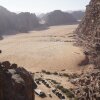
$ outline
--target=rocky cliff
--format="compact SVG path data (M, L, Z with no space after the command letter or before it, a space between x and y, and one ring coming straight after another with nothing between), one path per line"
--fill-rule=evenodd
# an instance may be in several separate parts
M78 88L74 89L74 93L75 93L77 99L80 100L100 100L100 0L91 0L89 4L88 6L87 4L86 12L84 17L82 21L78 27L75 32L77 35L76 40L77 38L77 44L82 46L85 51L85 53L89 58L89 62L95 65L96 68L91 72L87 72L83 74L78 78L80 80L76 80L75 83L75 84L77 87Z
M27 32L33 29L34 29L34 28L39 26L39 22L37 16L34 14L28 12L22 13L17 14L9 11L5 8L1 6L0 7L0 34L3 35L10 33L10 34L13 33L13 34L19 32Z
M17 64L10 64L10 62L6 61L1 63L0 64L0 100L34 100L34 90L36 87L36 85L33 80L32 77L29 72L28 72L23 68L17 67Z
M96 33L99 33L96 31L99 31L100 24L99 26L100 20L100 0L90 0L92 1L88 4L90 5L87 5L87 7L85 15L82 21L76 31L76 34L78 34L79 39L83 41L83 42L88 41L88 43L86 42L88 44L94 44L94 40L95 40Z
M78 42L76 43L79 43L84 46L85 50L88 51L88 52L90 56L90 63L92 63L96 65L98 67L100 67L100 0L91 0L89 4L88 6L87 4L86 12L84 17L82 21L79 26L75 32L77 35L78 36L77 40Z

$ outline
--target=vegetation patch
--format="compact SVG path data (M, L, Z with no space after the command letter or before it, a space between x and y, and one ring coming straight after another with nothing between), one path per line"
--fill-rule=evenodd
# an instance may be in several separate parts
M74 98L74 94L68 89L67 89L62 86L57 86L58 89L62 91L62 93L63 93L69 98Z

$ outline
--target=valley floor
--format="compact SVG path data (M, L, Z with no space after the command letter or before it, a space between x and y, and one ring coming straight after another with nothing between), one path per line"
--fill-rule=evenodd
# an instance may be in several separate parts
M83 68L78 66L78 65L84 58L84 56L80 47L77 47L73 45L73 43L74 41L72 32L76 29L77 25L65 25L63 26L54 26L47 28L49 29L41 30L37 29L37 30L27 33L19 34L11 36L6 36L5 35L4 40L0 41L0 49L2 50L2 54L0 54L0 60L3 61L7 60L11 62L12 63L16 63L20 66L24 67L25 68L29 71L34 72L40 72L43 70L60 72L61 70L65 70L65 72L77 72L77 73L83 70ZM62 84L66 83L65 80L61 79L62 78L52 76L51 79L55 79L62 82ZM68 83L64 85L66 86L70 86L72 85ZM42 99L37 96L36 97L37 99L35 100L40 100ZM60 100L54 96L55 99L52 100ZM50 90L46 90L44 87L44 90L48 91ZM47 98L43 100L49 100ZM42 88L40 87L42 90L43 88L42 86ZM44 76L47 77L49 76Z
M82 53L80 48L73 46L72 40L73 42L73 40L71 36L72 35L74 34L71 34L77 26L78 25L66 25L64 26L57 26L49 27L49 29L45 30L39 30L33 31L29 33L18 34L13 36L8 36L3 39L5 40L0 41L0 49L3 51L1 55L0 56L0 60L3 61L8 60L12 62L12 63L16 63L20 66L22 66L26 68L28 70L33 72L40 71L43 69L52 70L61 70L63 69L72 70L76 71L80 69L77 65L80 61L80 60L84 59L84 57Z

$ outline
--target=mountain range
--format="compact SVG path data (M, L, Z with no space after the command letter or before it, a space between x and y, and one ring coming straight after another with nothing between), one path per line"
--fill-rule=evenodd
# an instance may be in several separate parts
M41 14L38 16L37 17L35 13L26 12L22 12L18 13L11 12L5 8L1 6L0 7L0 35L5 35L14 34L22 32L27 32L33 30L35 28L40 27L44 24L45 24L44 26L62 25L66 25L79 23L78 22L78 20L81 20L84 15L84 12L82 11L74 11L70 13L61 11L62 10L57 10L50 12L46 14ZM43 21L45 22L41 24L40 22Z

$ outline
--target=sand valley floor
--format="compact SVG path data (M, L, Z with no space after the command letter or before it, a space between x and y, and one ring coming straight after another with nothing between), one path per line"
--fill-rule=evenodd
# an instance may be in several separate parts
M33 31L29 33L18 34L13 36L8 36L3 39L5 40L0 41L0 49L3 51L1 55L0 56L0 60L3 61L8 60L12 62L12 63L16 63L20 66L22 66L26 68L28 70L33 72L40 71L43 69L54 70L61 70L63 69L74 70L74 71L78 69L77 65L84 57L82 53L80 48L78 47L73 46L73 40L70 36L74 34L71 34L77 26L78 25L66 25L64 26L57 26L49 27L49 29L45 30L39 30Z
M84 56L80 47L77 47L73 45L74 41L72 32L76 29L77 25L65 25L63 26L54 26L50 27L47 29L41 30L37 29L28 33L19 34L10 36L5 36L3 40L0 41L0 49L2 50L2 54L0 54L0 60L3 61L7 60L11 62L12 63L17 63L18 65L23 67L29 71L34 72L40 72L43 70L46 70L52 72L56 72L54 71L61 73L62 69L64 72L62 73L80 72L83 68L78 66L78 65L84 58ZM49 76L42 73L43 78L46 79L56 80L56 81L61 83L64 86L68 88L71 87L73 87L73 85L66 81L68 80L63 77L61 77L53 75ZM50 93L51 91L51 90L47 88L41 83L41 85L37 87L42 90L46 93ZM52 100L59 100L59 98L53 94L52 95ZM36 95L36 100L42 100L41 98ZM46 99L42 99L45 100L51 100L51 98L47 97ZM36 74L36 78L39 75L41 75L41 73L40 74Z

